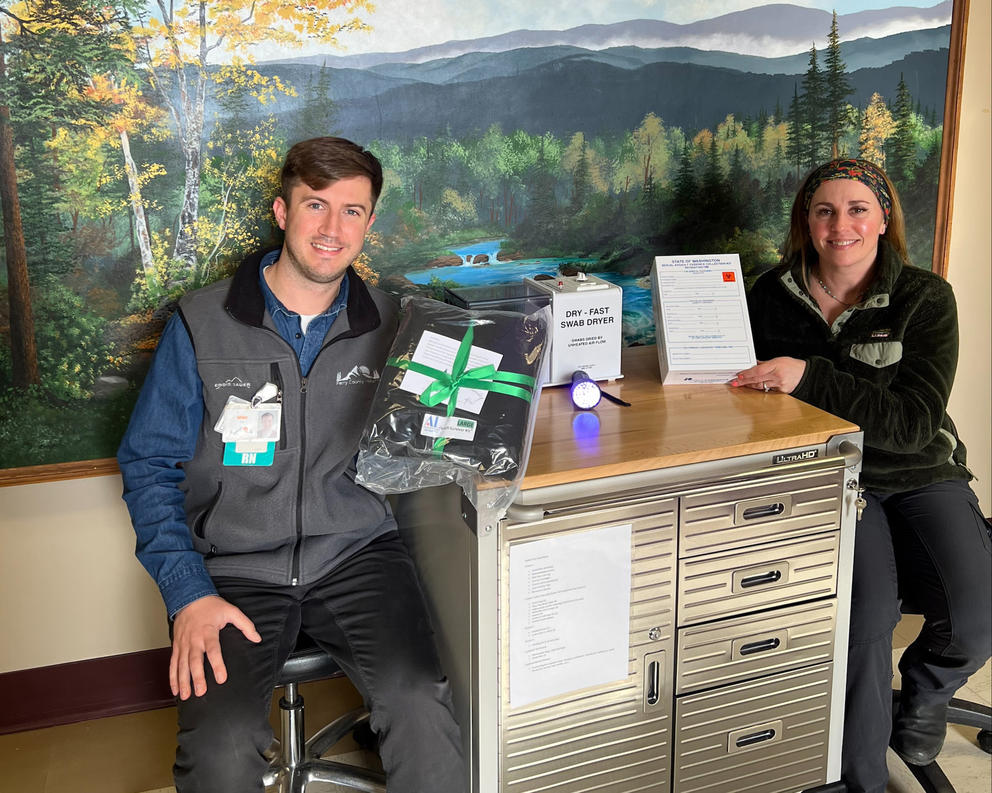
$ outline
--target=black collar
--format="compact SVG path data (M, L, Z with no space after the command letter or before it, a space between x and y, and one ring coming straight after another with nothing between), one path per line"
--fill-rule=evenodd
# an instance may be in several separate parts
M265 310L265 300L258 280L261 260L268 251L258 251L245 258L233 276L224 307L230 315L239 321L255 327L262 327ZM346 310L350 329L347 335L356 336L372 331L381 325L381 315L366 285L350 265L345 275L349 280L349 292Z

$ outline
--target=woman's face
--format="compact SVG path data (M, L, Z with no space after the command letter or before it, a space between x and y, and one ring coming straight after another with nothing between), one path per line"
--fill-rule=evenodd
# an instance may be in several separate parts
M838 269L864 274L872 267L876 258L879 238L885 231L886 226L882 209L872 190L861 182L850 179L839 178L826 181L813 194L808 214L809 229L812 243L818 254L821 268Z

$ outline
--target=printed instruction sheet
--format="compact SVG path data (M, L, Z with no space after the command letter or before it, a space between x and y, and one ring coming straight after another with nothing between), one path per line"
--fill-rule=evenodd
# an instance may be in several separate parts
M509 550L509 663L510 707L517 707L579 689L625 679L628 675L632 524L627 523L514 544Z
M756 364L741 267L737 253L695 256L657 256L653 265L651 277L659 357L663 384L727 382L738 372Z

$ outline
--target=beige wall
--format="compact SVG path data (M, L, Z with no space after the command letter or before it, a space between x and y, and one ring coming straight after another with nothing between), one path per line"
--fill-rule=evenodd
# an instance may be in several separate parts
M133 558L133 536L120 496L120 477L112 476L0 489L0 673L165 646L168 642L163 608L154 585ZM992 227L990 186L992 141L990 113L990 55L992 39L989 4L983 0L971 0L949 275L959 302L962 336L961 359L950 409L969 448L972 467L980 479L976 484L985 514L992 512L990 416L992 412L990 397L990 324Z
M122 499L119 475L0 488L0 641L0 673L165 646L168 642L165 611L155 585L133 557L134 537Z
M966 55L956 172L948 275L958 302L961 341L959 363L949 410L968 448L969 466L978 479L972 484L978 494L985 516L992 514L992 388L992 133L992 10L988 0L970 0Z

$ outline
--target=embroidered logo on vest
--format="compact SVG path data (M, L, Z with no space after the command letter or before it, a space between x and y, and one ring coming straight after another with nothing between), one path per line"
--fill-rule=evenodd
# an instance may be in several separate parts
M338 385L354 385L378 382L380 374L375 370L363 365L355 365L347 374L337 373L336 380Z
M246 381L240 380L242 379L236 376L221 383L214 383L213 386L216 389L226 388L251 389L251 383Z

